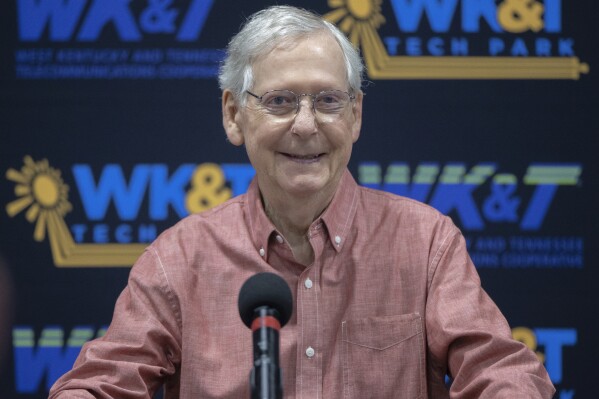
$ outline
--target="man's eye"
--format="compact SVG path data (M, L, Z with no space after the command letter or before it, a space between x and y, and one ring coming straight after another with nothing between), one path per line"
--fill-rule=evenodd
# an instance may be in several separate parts
M315 107L322 110L336 110L343 107L343 99L337 95L328 93L317 97L315 103Z
M290 103L289 98L282 96L278 96L273 98L269 101L270 104L275 105L282 105Z
M339 103L339 99L336 96L332 95L328 95L324 96L318 97L318 102L324 104L337 104Z
M278 107L276 108L293 106L294 104L294 100L292 97L283 95L274 95L266 98L265 97L263 102L266 107Z

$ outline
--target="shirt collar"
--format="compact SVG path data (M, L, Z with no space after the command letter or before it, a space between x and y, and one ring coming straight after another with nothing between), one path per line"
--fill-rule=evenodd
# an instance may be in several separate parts
M274 225L267 216L264 210L256 177L254 177L249 186L247 193L247 199L248 209L247 218L250 229L250 234L254 246L261 255L263 259L267 259L268 241L271 235L276 229Z
M327 208L319 218L312 223L311 228L322 222L325 224L332 245L337 252L341 251L347 240L357 207L358 191L358 186L349 171L345 170L333 199ZM250 232L254 246L263 258L267 260L269 238L277 229L267 216L264 210L256 178L254 177L248 188L247 197L248 211L247 215Z
M327 229L331 243L337 252L341 250L348 240L350 229L354 219L358 202L358 186L350 172L346 170L343 175L333 199L321 217Z

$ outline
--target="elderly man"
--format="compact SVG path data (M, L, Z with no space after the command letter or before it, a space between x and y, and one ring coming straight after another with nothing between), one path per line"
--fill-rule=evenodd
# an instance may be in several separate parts
M239 320L236 299L241 286L248 277L264 270L278 274L292 287L294 315L281 333L281 360L285 398L551 398L554 390L542 365L524 345L513 340L504 317L484 292L461 235L448 218L424 204L390 194L358 187L347 169L353 144L359 138L362 116L361 59L344 34L315 14L291 7L273 7L255 14L232 40L220 76L224 129L232 144L245 147L257 174L247 193L209 211L186 218L158 238L133 266L128 285L117 302L113 320L104 338L86 344L72 370L54 385L50 398L148 398L163 384L166 398L248 398L248 377L252 364L251 332ZM450 389L445 382L446 374L453 379Z

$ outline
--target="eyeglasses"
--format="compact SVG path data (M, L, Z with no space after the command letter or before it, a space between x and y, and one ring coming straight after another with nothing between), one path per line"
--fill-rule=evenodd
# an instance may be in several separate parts
M324 119L333 119L339 116L346 108L349 103L356 98L356 96L340 90L327 90L314 94L297 94L289 90L271 90L259 96L247 90L246 92L257 99L262 107L269 113L280 118L284 118L296 115L299 110L301 97L307 96L312 98L312 109L317 117Z

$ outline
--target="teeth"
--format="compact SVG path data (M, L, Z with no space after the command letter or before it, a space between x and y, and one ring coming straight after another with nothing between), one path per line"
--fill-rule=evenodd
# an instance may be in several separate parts
M297 155L290 155L293 157L301 159L313 159L318 157L318 155L307 155L303 156Z

